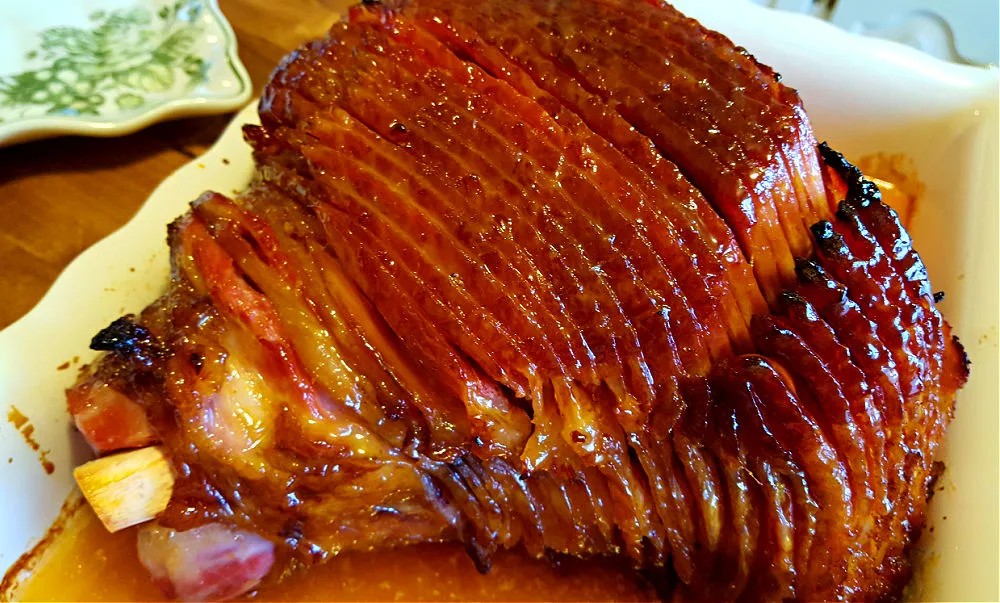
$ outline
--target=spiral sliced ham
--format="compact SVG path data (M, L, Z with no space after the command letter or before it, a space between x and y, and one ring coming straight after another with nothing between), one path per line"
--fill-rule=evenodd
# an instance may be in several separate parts
M178 475L172 501L142 545L154 573L170 592L228 596L255 583L274 557L276 566L315 563L342 552L442 540L460 540L484 572L494 551L521 545L529 554L622 555L657 574L663 596L684 599L873 599L898 596L909 575L907 551L921 530L936 453L968 369L965 354L938 311L925 269L898 217L857 169L815 139L797 94L740 48L662 3L619 0L415 0L364 3L320 39L291 54L275 72L260 102L261 125L244 129L258 168L251 188L233 198L207 192L168 230L174 273L167 293L138 316L123 318L93 339L107 353L69 394L79 429L101 450L163 442ZM195 563L238 573L215 591L198 584ZM116 434L98 419L102 409L130 417ZM254 548L239 555L219 542L227 535ZM187 531L211 533L207 553ZM205 563L216 549L226 558Z

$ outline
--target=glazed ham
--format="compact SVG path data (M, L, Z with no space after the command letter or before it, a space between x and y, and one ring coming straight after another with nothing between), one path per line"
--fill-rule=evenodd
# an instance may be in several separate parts
M254 586L271 565L314 564L340 552L445 540L461 541L483 572L495 551L521 545L529 554L620 555L655 573L661 595L680 599L874 599L898 596L909 575L907 551L921 530L936 452L968 370L965 355L938 311L925 269L898 217L857 169L815 139L796 93L745 51L662 3L619 0L389 0L357 6L323 38L291 54L274 74L260 102L261 125L244 129L258 168L251 187L234 198L208 192L168 229L174 274L167 293L138 316L124 317L94 338L93 347L109 351L69 394L76 423L99 451L162 442L177 474L171 503L142 538L143 561L169 594L222 599ZM102 410L128 417L117 434L99 419Z

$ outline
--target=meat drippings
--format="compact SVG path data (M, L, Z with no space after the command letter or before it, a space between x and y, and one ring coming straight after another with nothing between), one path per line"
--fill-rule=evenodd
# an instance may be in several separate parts
M7 419L10 424L14 426L22 436L26 444L37 454L38 460L45 472L50 475L55 471L55 466L49 459L50 450L43 449L34 436L35 428L30 422L29 418L18 410L15 406L11 405L8 410ZM9 462L13 462L13 458L9 458Z
M642 577L618 562L606 559L583 560L565 559L555 566L544 560L535 560L515 551L496 556L490 575L479 574L461 545L417 545L396 550L345 555L318 566L276 578L238 600L253 601L446 601L503 601L655 601L655 594ZM162 592L155 586L136 556L136 528L132 528L113 534L107 532L87 505L69 507L63 528L32 554L30 574L8 585L0 594L0 601L165 601Z
M913 161L909 156L901 154L877 153L861 157L856 165L879 186L885 202L899 214L900 220L906 228L910 228L926 190L926 186L920 179Z

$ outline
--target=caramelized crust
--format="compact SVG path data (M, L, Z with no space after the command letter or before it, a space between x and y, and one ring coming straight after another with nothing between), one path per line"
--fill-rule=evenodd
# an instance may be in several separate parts
M272 76L260 104L261 125L244 130L259 169L251 189L233 198L207 192L170 228L173 274L169 292L139 315L116 324L126 332L70 395L75 415L109 400L139 404L176 465L178 484L161 524L179 530L221 521L275 542L279 558L311 564L342 551L442 540L461 540L484 572L494 551L521 545L531 554L622 555L658 574L664 596L682 599L872 599L897 597L908 576L907 551L922 525L935 454L968 371L965 355L935 306L927 274L896 214L858 170L814 138L797 95L745 52L664 4L603 0L417 0L357 6L323 38L291 54Z

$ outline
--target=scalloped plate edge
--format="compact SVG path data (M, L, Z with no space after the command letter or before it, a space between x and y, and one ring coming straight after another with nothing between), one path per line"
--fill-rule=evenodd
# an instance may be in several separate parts
M225 36L226 59L227 67L239 84L232 95L224 97L208 97L191 94L163 101L131 117L121 120L93 118L85 119L75 116L43 115L0 124L0 147L65 135L112 137L127 135L159 122L189 117L224 113L242 108L249 101L252 90L252 81L239 56L237 39L234 30L218 5L218 0L203 0Z

